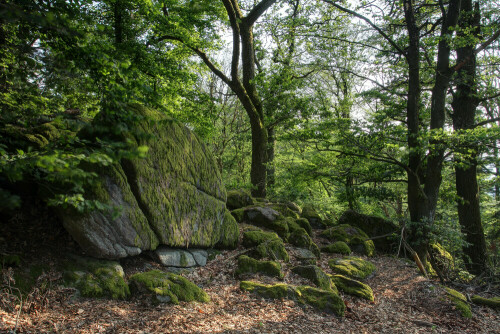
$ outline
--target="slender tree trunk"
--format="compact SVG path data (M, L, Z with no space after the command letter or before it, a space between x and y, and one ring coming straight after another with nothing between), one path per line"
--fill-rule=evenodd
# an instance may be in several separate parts
M268 189L272 188L274 186L275 182L275 166L274 162L275 158L275 148L276 144L275 129L274 127L268 127L267 131L268 133L268 138L267 161L267 185Z
M487 263L486 243L481 219L479 197L479 191L477 181L477 163L476 159L478 148L475 144L467 144L460 148L455 157L456 188L458 197L458 211L459 221L466 240L469 245L464 248L464 258L467 269L472 273L478 275L486 269ZM469 58L468 62L458 70L458 83L452 104L453 110L453 127L456 132L474 128L476 110L478 102L476 97L477 91L475 80L476 76L476 69L475 44L471 43L457 50L457 62L459 63ZM470 29L472 34L478 35L480 22L479 5L473 10L471 0L463 0L463 4L460 23L460 27L465 30Z
M116 0L113 4L114 27L115 39L115 44L119 44L123 42L123 6L120 0Z

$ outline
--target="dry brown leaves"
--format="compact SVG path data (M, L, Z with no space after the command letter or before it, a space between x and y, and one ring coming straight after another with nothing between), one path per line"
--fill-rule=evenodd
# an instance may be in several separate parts
M343 296L347 307L346 316L342 318L320 312L308 307L302 307L289 300L266 300L240 290L238 281L233 275L239 250L223 253L206 266L188 274L188 278L205 289L211 298L211 303L182 303L178 305L153 305L144 298L137 298L127 301L80 299L73 298L74 293L72 289L57 287L45 290L37 296L33 296L30 308L23 308L18 320L17 333L260 333L500 333L500 313L490 309L473 306L473 319L464 320L448 301L443 298L443 292L436 282L430 281L419 275L414 266L400 259L388 257L378 257L370 259L378 268L377 273L366 281L374 290L376 298L374 304L347 295ZM0 311L0 332L9 332L14 328L19 309L11 306L15 303L4 294ZM307 283L289 271L290 265L286 269L285 283L298 285ZM127 275L133 273L145 258L139 258L124 264ZM327 261L334 256L324 255L319 264L326 272L330 272ZM263 277L253 277L265 283L272 283L271 279ZM45 279L54 279L58 273L54 272Z

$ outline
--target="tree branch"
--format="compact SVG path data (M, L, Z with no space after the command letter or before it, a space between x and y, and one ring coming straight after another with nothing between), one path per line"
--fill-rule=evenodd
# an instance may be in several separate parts
M363 20L369 24L371 26L394 47L401 55L406 56L406 52L399 47L383 30L376 25L369 19L366 17L360 14L341 6L334 2L330 0L321 0L339 9L340 10L350 14Z
M263 0L255 6L245 18L246 22L249 26L252 26L255 22L268 8L274 4L277 0Z
M476 55L487 47L491 44L499 37L500 37L500 30L499 30L494 34L486 41L479 46L473 53L473 55L468 57L458 64L453 67L453 71L458 71L472 59L472 57Z

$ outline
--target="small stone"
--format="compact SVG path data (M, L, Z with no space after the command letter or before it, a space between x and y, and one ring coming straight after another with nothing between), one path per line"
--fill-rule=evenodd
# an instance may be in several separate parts
M290 251L291 253L296 259L301 260L316 260L317 258L312 251L302 248L291 248Z
M191 250L187 250L190 252L198 266L205 266L207 262L208 257L208 253L206 250L196 249L189 249Z
M193 256L190 252L184 250L174 249L163 247L159 247L154 253L159 261L163 266L170 267L176 267L187 268L196 266L197 264Z

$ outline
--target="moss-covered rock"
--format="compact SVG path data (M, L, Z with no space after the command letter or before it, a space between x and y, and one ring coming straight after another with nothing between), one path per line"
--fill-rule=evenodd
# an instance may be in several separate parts
M345 304L337 293L318 289L306 286L295 287L285 284L267 285L249 281L242 281L239 287L243 290L255 293L265 298L274 299L288 299L293 300L300 304L308 305L325 312L333 313L339 316L343 316L345 309Z
M285 205L290 209L300 215L302 211L302 209L299 205L294 202L286 202Z
M346 277L342 275L333 275L331 278L336 287L341 291L345 293L365 299L370 301L374 301L374 295L372 289L366 284L350 278Z
M335 314L338 316L343 316L345 311L345 305L342 299L337 292L333 291L327 291L307 286L299 286L296 290L298 297L298 302L301 304L309 305L321 311Z
M306 230L307 233L311 236L312 236L312 228L308 220L304 218L300 218L295 221L295 222L301 227Z
M280 213L283 217L287 217L295 219L299 219L299 214L293 210L289 208L287 204L279 203L272 203L265 205L275 210Z
M237 222L230 212L226 209L224 216L219 240L215 246L215 247L225 249L234 249L238 246L239 234L239 228Z
M326 228L321 217L316 210L312 205L309 204L304 206L302 210L301 217L307 219L310 224L312 228L318 229L322 229Z
M289 236L288 241L291 244L295 246L307 249L311 251L315 254L317 258L320 258L320 251L318 247L313 241L311 238L303 228L300 228L296 230Z
M357 257L352 257L348 256L341 259L331 259L328 263L331 269L336 273L347 276L351 278L360 279L364 279L368 277L374 273L376 269L375 265L370 262Z
M325 290L331 291L338 292L335 286L332 282L330 278L322 269L315 265L307 265L303 266L299 266L292 268L292 272L300 276L308 279L314 283L318 288Z
M233 210L232 209L231 214L235 219L238 223L240 223L244 222L245 209L244 208L240 208L240 209Z
M230 210L234 210L254 205L256 203L255 199L251 196L249 191L244 189L240 189L236 190L232 190L227 192L227 200L226 204L228 209Z
M449 288L445 288L447 298L453 303L456 308L464 318L472 318L472 312L470 307L465 296L459 292L453 289Z
M342 241L347 243L350 247L352 251L364 254L368 256L373 256L374 254L375 248L372 240L369 240L367 235L363 231L358 228L347 225L340 225L329 228L320 234L331 241Z
M274 260L282 260L288 262L289 260L289 256L285 248L282 240L276 233L272 232L267 232L259 230L251 230L243 233L243 246L248 248L251 247L257 247L254 251L249 254L259 259L264 258L268 258Z
M277 239L279 240L274 240L267 242L262 243L257 246L254 252L251 253L254 257L259 258L268 258L277 261L281 260L282 261L289 262L289 255L285 248L282 239Z
M286 240L289 235L289 230L288 225L286 221L282 215L277 211L270 207L264 206L255 206L251 207L244 208L244 216L243 221L253 225L265 228L271 230L275 232L281 237Z
M273 261L260 261L244 255L243 255L238 258L238 266L235 274L238 275L260 273L269 276L278 278L283 279L284 275L280 263Z
M339 254L348 255L352 252L351 251L350 247L344 242L342 241L338 241L321 248L321 251L327 253L335 253Z
M72 257L71 262L67 263L63 276L66 285L77 288L82 296L87 297L101 298L106 297L114 299L126 299L130 294L129 288L124 279L124 273L122 268L117 262L92 259L88 258Z
M245 291L253 292L262 297L270 299L296 299L296 292L294 287L282 283L273 285L268 285L250 281L240 281L240 288Z
M273 232L268 232L260 230L248 230L243 233L243 238L242 243L244 247L248 248L257 246L262 243L267 242L274 240L281 240L277 234Z
M145 158L122 159L121 164L99 170L102 185L90 190L98 199L103 198L116 207L123 209L118 217L111 212L98 212L82 215L69 214L61 210L60 215L66 228L86 251L96 257L117 258L138 254L144 250L153 250L159 244L175 247L197 247L206 248L218 245L234 245L236 241L234 221L228 219L226 213L226 193L217 164L210 151L188 128L157 111L137 105L130 105L126 107L132 116L127 132L122 132L119 136L138 148L145 146L149 147ZM93 131L101 131L98 136L110 136L102 130L108 126L115 126L116 115L106 110L96 116L90 129L81 133L87 135Z
M379 217L366 215L350 210L346 210L338 220L338 224L343 225L349 225L358 228L366 233L371 238L375 238L373 241L376 249L385 252L390 252L395 246L392 235L397 233L398 229L397 225L392 222Z
M189 302L193 301L204 302L209 302L210 298L203 289L202 289L182 276L171 273L167 273L157 270L153 270L143 273L138 273L131 276L129 280L130 288L133 293L148 293L152 295L155 302L167 302L177 304L181 301Z
M500 309L500 297L486 298L477 295L473 295L471 298L472 302L476 304L486 306L495 309Z

